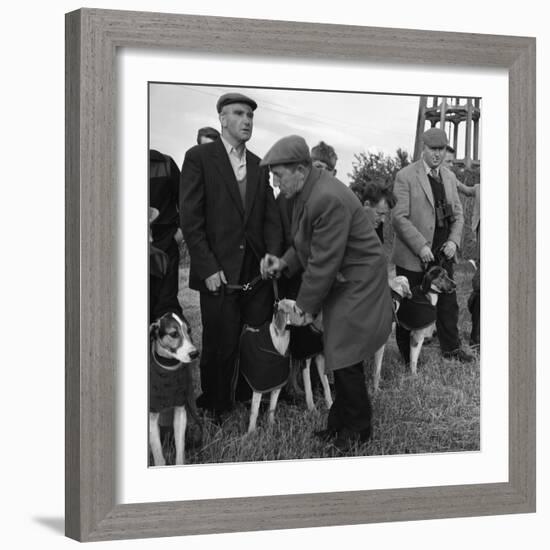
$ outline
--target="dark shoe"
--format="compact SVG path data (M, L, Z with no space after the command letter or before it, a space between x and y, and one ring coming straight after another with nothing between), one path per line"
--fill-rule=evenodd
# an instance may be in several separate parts
M217 408L213 404L203 392L196 400L196 407L201 410L205 413L210 414L215 414Z
M357 432L345 428L339 432L337 437L332 441L332 445L339 451L342 453L349 451L355 444L361 445L367 443L371 437L371 430L370 428Z
M475 360L475 356L467 352L461 348L448 352L443 352L442 354L444 359L457 360L461 362L471 362Z
M314 431L314 436L326 443L330 442L336 437L338 433L336 430L327 428L322 430Z

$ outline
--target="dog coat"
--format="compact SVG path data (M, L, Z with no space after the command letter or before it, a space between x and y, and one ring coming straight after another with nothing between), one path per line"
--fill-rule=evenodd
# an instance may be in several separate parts
M187 392L191 386L189 365L182 365L174 371L170 371L162 368L159 363L169 366L175 366L179 361L157 356L151 348L149 359L149 412L160 412L165 409L177 406L183 406L187 404Z
M290 329L290 345L289 343L290 354L292 358L300 360L308 359L317 355L323 351L323 333L317 330L310 324L305 326L291 326Z
M420 287L414 287L412 290L412 297L402 299L397 315L397 319L400 325L407 330L418 330L427 327L436 321L436 307L431 304L427 296L422 292Z
M253 391L261 393L268 392L283 386L287 382L289 375L289 357L280 355L278 351L274 348L269 329L269 322L258 328L245 326L241 334L238 367Z

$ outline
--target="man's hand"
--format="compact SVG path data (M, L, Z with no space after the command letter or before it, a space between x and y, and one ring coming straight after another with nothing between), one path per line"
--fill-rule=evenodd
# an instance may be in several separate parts
M287 266L285 261L275 256L270 254L266 254L260 262L260 273L263 279L272 278L279 278L282 272Z
M217 292L222 284L228 284L224 273L221 269L220 271L213 274L205 279L205 283L208 290L212 292Z
M449 260L453 258L456 252L457 248L456 244L452 241L451 242L450 240L445 242L441 249L445 256Z
M421 250L419 254L420 260L424 263L428 263L434 260L434 256L429 246L425 245Z
M180 229L179 227L174 235L174 239L178 246L180 246L184 239L183 240L183 236L181 228Z
M312 323L314 319L312 315L309 312L305 312L296 304L293 305L296 314L301 318L303 318L303 325L307 325Z

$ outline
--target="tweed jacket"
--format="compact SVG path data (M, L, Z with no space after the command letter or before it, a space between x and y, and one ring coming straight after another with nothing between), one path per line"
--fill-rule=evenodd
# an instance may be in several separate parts
M196 146L187 151L182 168L180 188L180 215L182 231L189 250L191 261L189 287L201 291L206 290L204 279L223 269L229 284L238 284L246 246L250 248L258 262L267 252L278 255L282 250L282 232L279 214L269 182L267 169L259 167L259 157L246 150L247 178L245 204L243 204L233 169L222 141L218 140L211 143Z
M436 223L434 198L422 158L404 168L397 173L393 192L398 200L392 212L392 222L395 233L392 255L392 261L398 266L405 269L418 272L423 271L419 255L422 248L427 245L431 247ZM456 176L447 168L441 165L440 174L447 201L451 205L455 220L451 225L448 239L460 247L464 221L462 204L458 196Z
M326 171L313 168L296 198L292 215L292 245L283 256L288 265L287 274L291 276L303 269L302 281L296 301L301 309L314 315L322 310L324 330L323 334L326 365L329 370L335 370L356 364L375 352L387 339L391 330L392 314L392 303L387 278L387 262L380 242L358 199L350 189Z

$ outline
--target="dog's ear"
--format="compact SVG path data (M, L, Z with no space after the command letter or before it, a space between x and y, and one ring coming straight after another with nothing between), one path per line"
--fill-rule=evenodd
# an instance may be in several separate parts
M152 341L159 338L160 330L160 320L156 321L150 325L149 334L151 342Z
M287 323L287 319L288 315L283 309L277 309L274 321L276 329L281 332L285 329Z
M422 292L426 294L426 293L430 292L433 279L438 276L438 271L436 267L432 267L426 272L424 276L421 284L421 288Z

